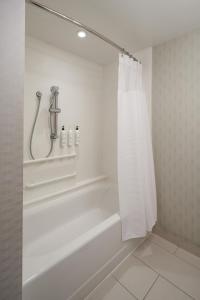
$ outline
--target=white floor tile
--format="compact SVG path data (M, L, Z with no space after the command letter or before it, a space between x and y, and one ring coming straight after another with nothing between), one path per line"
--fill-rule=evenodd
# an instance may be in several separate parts
M112 277L108 277L89 294L85 299L86 300L136 300L136 299L114 279Z
M143 299L143 298L156 279L158 275L157 273L153 271L133 256L131 255L114 271L113 276L118 280L134 295L139 299Z
M155 243L159 246L163 248L171 253L174 253L177 249L178 247L174 244L170 242L155 234L151 234L149 238L149 240L150 240Z
M150 291L145 299L146 300L161 300L159 299L166 300L190 300L192 299L180 290L175 287L175 286L171 284L166 280L160 277L159 277L154 285Z
M200 299L200 270L185 262L175 256L175 255L171 254L155 244L148 240L141 245L134 253L134 254L155 270L177 286L191 296L196 299Z
M175 254L178 257L182 259L191 264L200 269L200 257L194 255L180 248L178 248Z

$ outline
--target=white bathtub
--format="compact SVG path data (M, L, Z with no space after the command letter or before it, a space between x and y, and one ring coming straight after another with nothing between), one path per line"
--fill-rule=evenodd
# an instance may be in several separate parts
M138 239L127 243L121 242L121 229L120 218L116 206L116 197L105 182L101 182L80 189L69 194L60 196L58 198L36 206L26 207L24 211L24 241L23 264L23 300L53 300L82 299L131 251L142 241Z

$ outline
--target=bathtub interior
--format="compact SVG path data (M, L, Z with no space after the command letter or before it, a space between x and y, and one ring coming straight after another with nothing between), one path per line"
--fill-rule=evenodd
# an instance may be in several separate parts
M79 218L82 214L86 214L92 211L99 212L99 216L102 215L109 215L117 211L117 203L116 198L117 194L115 190L111 186L109 183L104 181L90 186L84 187L77 191L71 192L69 194L65 194L55 198L50 199L41 204L31 205L24 208L24 230L23 234L24 238L24 246L31 243L47 234L51 233L58 228L61 228L64 224L72 222L74 219Z

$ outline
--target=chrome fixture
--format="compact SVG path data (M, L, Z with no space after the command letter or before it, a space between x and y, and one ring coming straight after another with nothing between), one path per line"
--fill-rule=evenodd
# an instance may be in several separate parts
M52 86L50 90L51 91L50 104L49 110L50 116L50 149L48 153L45 157L47 158L51 155L53 148L53 143L58 137L57 133L58 123L58 119L57 114L61 112L61 110L62 109L58 108L58 97L59 91L58 93L59 87L55 86ZM29 149L30 151L30 155L33 160L35 160L32 149L32 144L34 132L39 113L42 95L42 94L39 90L38 92L37 90L36 95L38 102L34 120L31 132L30 139Z
M27 2L43 10L60 18L71 23L88 32L92 34L109 44L113 47L117 49L123 54L127 55L135 61L139 62L134 56L122 47L105 36L99 33L93 29L88 26L83 24L79 21L75 19L60 13L36 1L30 0Z
M51 134L50 136L51 140L54 140L58 138L58 133L57 135L58 129L58 113L62 112L60 108L58 108L58 103L59 87L55 86L53 86L50 88L51 94L51 102L49 110L50 114Z

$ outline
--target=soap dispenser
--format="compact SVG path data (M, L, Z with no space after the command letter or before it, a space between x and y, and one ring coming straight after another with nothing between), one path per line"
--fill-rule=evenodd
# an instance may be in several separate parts
M77 125L75 129L75 145L78 146L80 141L80 137L79 126Z
M60 143L61 147L65 147L66 143L66 139L67 139L66 135L66 131L64 127L64 125L63 125L61 130L60 139Z

